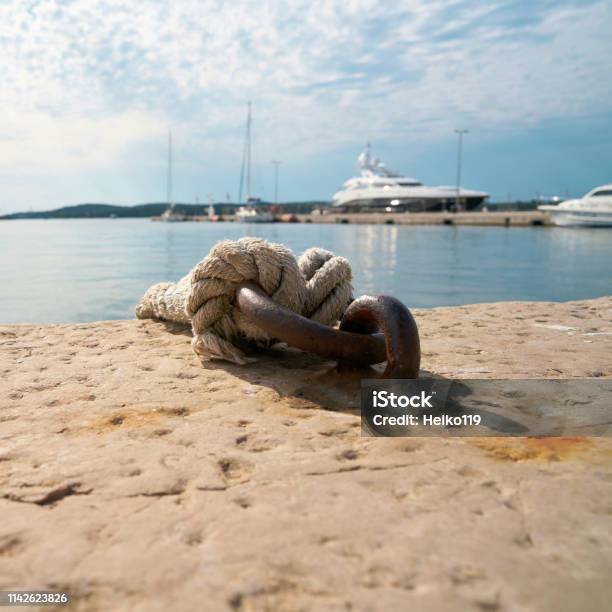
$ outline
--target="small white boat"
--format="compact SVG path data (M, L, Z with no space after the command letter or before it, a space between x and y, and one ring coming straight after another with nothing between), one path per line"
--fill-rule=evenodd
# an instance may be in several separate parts
M235 214L238 220L242 222L253 223L266 223L273 222L274 218L271 212L266 207L258 206L261 201L257 198L247 198L247 205L238 209Z
M241 169L238 201L242 203L242 196L244 183L246 178L246 190L247 194L246 205L239 208L235 214L237 220L242 222L255 223L267 223L275 221L270 209L261 204L261 198L251 197L251 143L252 119L251 102L249 101L248 106L244 148Z
M567 200L555 206L549 205L542 205L537 208L548 213L553 224L560 226L612 227L612 184L607 184L594 189L581 198Z
M172 135L170 131L168 133L168 158L167 181L167 208L159 217L154 219L155 220L165 222L183 222L188 220L186 215L176 209L172 194Z
M176 210L174 203L161 214L157 220L164 222L184 222L188 220L187 215L181 212Z

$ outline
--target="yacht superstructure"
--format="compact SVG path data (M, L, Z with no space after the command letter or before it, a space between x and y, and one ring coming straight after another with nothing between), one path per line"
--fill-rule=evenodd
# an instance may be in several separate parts
M455 210L458 202L460 210L471 210L486 200L489 194L483 192L448 186L432 187L426 186L416 179L404 176L391 171L377 158L371 157L369 143L366 150L359 155L358 160L360 175L347 180L340 191L333 196L332 205L337 208L353 211L381 210L386 212Z

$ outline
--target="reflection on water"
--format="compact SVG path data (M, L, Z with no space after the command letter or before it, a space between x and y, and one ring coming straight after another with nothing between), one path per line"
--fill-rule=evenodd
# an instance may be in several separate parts
M356 277L358 273L363 292L391 292L378 287L389 286L393 284L393 277L397 268L398 227L393 226L362 225L364 226L353 226L352 231L344 232L343 241L343 254L353 252L350 258ZM384 261L384 265L376 265Z
M564 300L590 298L612 293L612 231L603 229L541 228L493 228L434 226L286 224L259 225L190 223L180 224L152 223L148 220L116 220L20 221L0 222L0 281L4 290L0 300L0 322L70 322L133 317L133 308L142 293L154 282L179 279L221 239L255 235L287 245L297 254L314 245L324 247L348 258L353 265L356 293L391 293L413 308L508 300Z

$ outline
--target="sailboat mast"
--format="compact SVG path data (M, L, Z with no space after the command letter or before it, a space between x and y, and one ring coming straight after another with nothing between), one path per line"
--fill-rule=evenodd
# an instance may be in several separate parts
M172 193L172 134L170 129L168 132L168 158L167 181L167 202L168 206L171 210L174 209L174 205Z
M238 204L242 203L243 188L245 185L245 173L246 175L246 182L247 200L250 195L251 159L251 103L249 100L248 105L248 109L242 158L238 198Z
M247 199L252 195L251 190L251 125L252 121L251 112L251 100L248 103L247 130L247 164L246 175Z

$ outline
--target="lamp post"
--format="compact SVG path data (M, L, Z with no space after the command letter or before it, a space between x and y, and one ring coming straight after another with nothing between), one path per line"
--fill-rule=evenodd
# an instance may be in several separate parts
M282 162L273 159L272 163L274 166L274 203L278 205L278 180L279 166Z
M456 200L455 207L457 212L461 210L460 191L461 178L462 160L463 135L468 133L468 129L455 129L455 133L458 134L458 142L457 165L457 172L456 195Z

